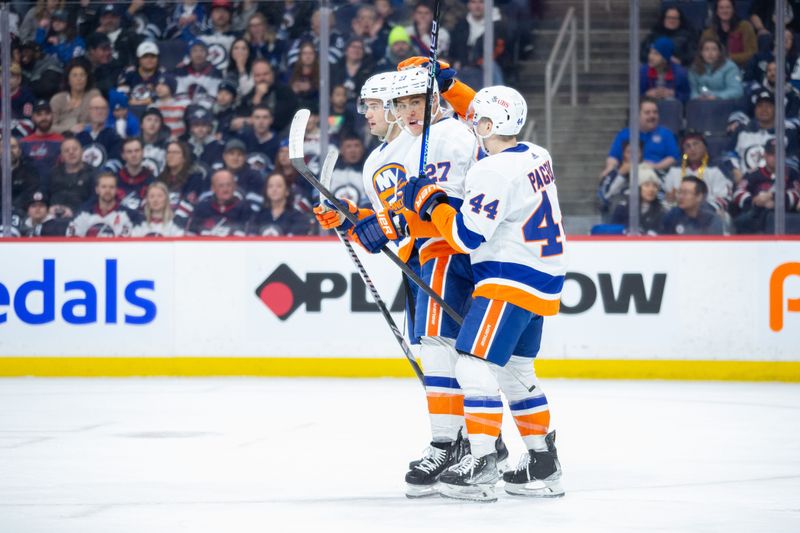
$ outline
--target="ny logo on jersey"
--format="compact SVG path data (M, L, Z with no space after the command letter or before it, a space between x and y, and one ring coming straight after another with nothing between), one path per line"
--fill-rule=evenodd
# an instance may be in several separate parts
M406 175L404 167L397 163L389 163L379 168L374 174L372 180L374 189L377 193L383 207L387 209L396 211L402 209L402 200L397 194L397 190L403 186L406 182Z

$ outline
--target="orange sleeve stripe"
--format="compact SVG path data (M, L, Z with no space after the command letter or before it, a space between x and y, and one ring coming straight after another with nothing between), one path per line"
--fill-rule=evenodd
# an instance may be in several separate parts
M557 315L560 307L560 299L546 300L538 297L519 288L502 285L492 284L487 283L476 288L473 293L473 297L483 297L492 300L500 300L505 301L542 316L552 316Z
M409 234L418 238L425 238L440 237L441 235L440 231L434 223L429 221L423 221L418 214L408 210L404 210L402 213L405 218L408 225Z
M463 395L450 394L444 393L427 393L428 410L430 414L439 415L451 415L464 416Z
M483 434L498 437L500 433L502 424L502 413L474 413L468 412L464 414L467 428L467 434L472 435Z
M469 106L474 98L476 91L466 84L456 79L448 90L444 93L442 95L447 102L452 106L454 110L462 119L466 117Z
M546 435L548 432L550 421L550 414L549 409L541 412L524 415L514 416L515 422L519 431L521 436L540 435Z
M408 262L414 250L415 239L412 237L399 247L398 251L398 255L403 262L406 263Z
M442 236L457 253L469 253L460 247L455 239L453 234L456 229L455 219L458 213L457 210L448 204L442 203L437 206L433 211L432 216L432 221Z
M356 214L359 221L365 218L374 214L374 211L370 209L364 208L359 208Z
M426 264L429 260L442 257L447 257L459 253L451 247L449 243L445 241L440 241L429 244L420 250L420 264Z
M487 354L499 322L504 306L504 302L499 300L493 300L490 304L488 308L481 328L476 337L476 343L472 354L485 359Z

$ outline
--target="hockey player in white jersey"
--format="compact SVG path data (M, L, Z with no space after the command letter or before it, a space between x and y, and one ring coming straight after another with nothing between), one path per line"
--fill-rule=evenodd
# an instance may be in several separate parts
M445 469L458 462L464 453L460 435L464 434L463 394L455 377L455 363L457 356L454 346L459 327L427 294L418 290L415 314L414 333L421 338L421 357L433 440L421 460L412 462L406 477L408 497L417 497L435 494L438 488L438 478ZM353 230L364 247L374 253L391 241L397 241L408 235L414 239L420 261L422 279L462 316L467 311L473 286L469 258L465 255L456 253L448 243L438 235L438 230L429 222L422 221L413 213L395 213L400 206L396 204L360 221ZM463 200L465 175L476 159L477 144L468 127L456 119L445 114L436 91L434 95L428 141L428 154L424 173L448 192L449 200L457 209ZM418 175L428 70L422 67L398 72L393 84L392 110L405 130L413 136L414 142L403 160L399 185L403 186L408 177Z
M550 416L547 401L536 378L533 361L540 347L543 317L557 314L565 271L565 241L551 157L545 148L516 140L527 116L527 104L515 89L496 85L477 92L471 107L473 130L487 156L471 168L466 178L465 201L458 210L448 202L449 193L432 178L411 178L402 195L405 207L431 219L453 249L469 255L476 284L471 306L455 343L459 354L455 375L464 392L464 408L471 453L440 476L440 491L443 495L461 499L495 501L494 485L498 480L494 442L500 431L503 410L500 391L504 393L527 450L515 470L503 474L507 493L543 497L562 496L561 471L554 443L555 433L549 431Z

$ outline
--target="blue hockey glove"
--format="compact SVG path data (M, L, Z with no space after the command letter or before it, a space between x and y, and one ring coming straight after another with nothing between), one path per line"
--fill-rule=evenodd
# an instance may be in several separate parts
M393 219L394 213L390 211L380 211L359 221L355 226L353 230L362 246L371 253L378 253L389 241L401 239L401 232L397 225ZM402 222L398 223L402 226Z
M445 192L436 185L434 180L424 177L410 178L403 189L403 202L405 207L410 210L419 214L421 220L430 220L430 213L435 205L447 201L447 196Z

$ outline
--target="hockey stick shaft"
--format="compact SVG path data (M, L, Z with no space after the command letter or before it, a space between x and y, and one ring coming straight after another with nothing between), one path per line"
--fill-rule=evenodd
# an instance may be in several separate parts
M306 164L301 154L301 148L297 149L298 144L302 145L302 139L298 140L297 136L303 135L310 112L305 109L301 109L295 115L290 132L290 159L295 169L353 225L358 224L358 218L338 199L332 194L328 188L322 185ZM399 268L449 316L460 326L463 322L463 318L446 302L400 258L385 245L380 251L387 257ZM302 131L300 126L302 122Z
M341 229L337 228L336 231L337 235L346 248L349 256L356 267L361 278L369 290L375 302L407 359L420 382L424 386L424 378L423 373L403 335L394 321L386 305L353 248Z
M434 88L434 84L438 67L438 40L439 28L440 8L441 0L435 0L433 18L431 32L431 43L429 51L429 75L426 88L426 96L421 144L419 170L418 175L425 176L425 167L427 162L429 133L430 128L433 103Z

